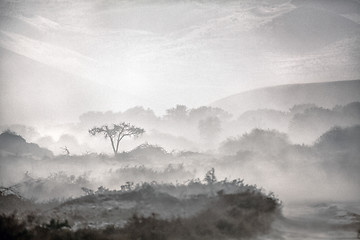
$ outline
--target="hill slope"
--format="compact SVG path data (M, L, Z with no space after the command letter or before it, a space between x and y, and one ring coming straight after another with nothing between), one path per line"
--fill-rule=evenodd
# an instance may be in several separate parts
M37 144L31 143L26 142L26 140L20 136L13 133L9 131L7 131L0 134L0 153L4 152L9 153L15 155L32 155L32 156L41 158L46 157L53 157L53 153L49 150L44 148L39 147Z
M270 87L252 90L233 95L216 101L210 104L212 107L219 107L234 114L236 116L239 114L249 110L262 109L266 108L280 110L287 110L296 104L314 103L315 104L322 107L332 107L339 104L342 105L355 101L360 101L360 80L352 80L350 81L342 81L318 83L295 84Z
M53 67L13 52L0 46L0 70L1 74L0 85L0 121L2 124L21 123L36 124L45 120L63 122L76 120L79 114L90 109L106 109L110 108L115 109L121 108L121 104L128 99L132 99L135 105L140 102L135 97L120 90L116 86L110 87L97 82L84 79L62 71Z

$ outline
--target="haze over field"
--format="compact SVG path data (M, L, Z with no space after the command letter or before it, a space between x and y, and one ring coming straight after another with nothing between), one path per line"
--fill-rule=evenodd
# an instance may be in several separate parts
M0 0L0 239L77 239L164 240L267 239L272 240L355 239L360 233L360 0L135 0L105 1L32 0L26 1Z
M276 86L257 89L250 91L243 92L229 96L211 103L211 106L221 108L235 115L238 115L250 110L265 109L275 109L281 111L286 111L290 108L295 105L307 104L311 103L320 107L329 108L333 107L336 105L343 105L360 99L360 80L353 80L351 81L338 81L318 83L290 84Z
M191 107L205 105L229 95L256 88L281 84L360 79L359 2L354 0L278 1L151 1L147 0L133 1L50 1L28 1L24 2L3 0L0 7L0 20L1 123L27 123L76 121L79 113L91 110L105 110L120 111L138 105L153 108L157 114L163 114L165 110L177 104L184 104Z

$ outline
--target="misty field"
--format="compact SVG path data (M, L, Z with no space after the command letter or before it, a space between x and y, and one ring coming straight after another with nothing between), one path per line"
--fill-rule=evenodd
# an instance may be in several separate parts
M88 240L92 239L115 240L278 240L360 239L360 0L41 0L0 0L0 240Z
M139 126L152 126L158 128L149 134L143 129L130 124L106 125L96 128L86 127L127 117L120 113L87 113L80 118L82 122L74 128L66 127L72 134L61 135L57 143L50 137L42 136L33 128L13 125L12 129L22 132L23 137L9 128L0 135L1 157L0 179L2 184L0 201L1 219L0 236L4 239L89 239L150 239L313 239L328 239L332 236L339 238L355 238L360 228L360 211L358 202L360 182L359 174L360 112L360 103L354 102L343 106L337 106L331 109L320 108L312 104L296 105L287 112L268 110L249 111L233 121L228 113L218 108L204 107L189 110L181 105L169 110L167 116L156 118L151 122L147 119L135 123ZM95 147L107 149L106 153L87 152L80 154L72 153L84 147ZM137 119L136 114L144 115L150 111L138 108L131 119ZM244 128L249 129L245 133L221 139L224 134L242 132ZM273 129L253 128L256 120L264 126L271 125ZM293 141L311 141L311 144L297 144ZM27 142L26 136L36 140L37 144ZM194 130L197 126L199 136L197 142ZM191 141L187 139L193 140L189 147L180 144ZM136 145L128 151L120 150L132 145ZM88 140L82 144L78 141L81 137ZM177 144L178 149L166 150ZM181 131L182 137L173 137ZM51 151L56 145L58 153ZM324 130L318 129L319 122ZM159 144L162 140L165 148Z

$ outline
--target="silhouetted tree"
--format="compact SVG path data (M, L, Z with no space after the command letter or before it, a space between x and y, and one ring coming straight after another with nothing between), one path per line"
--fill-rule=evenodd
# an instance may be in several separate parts
M216 169L212 168L206 173L204 180L208 185L210 187L211 195L214 196L214 188L213 183L214 185L217 181L217 179L215 175L215 170Z
M227 155L234 155L240 152L256 152L272 156L277 155L284 151L288 147L290 146L290 142L287 135L276 130L253 129L250 133L246 133L241 136L234 138L229 138L221 144L220 148L220 152Z
M201 119L205 119L209 117L217 117L222 120L229 120L232 116L231 114L227 112L220 108L216 108L205 106L200 106L202 107L191 109L189 111L189 120L193 122L197 122L201 120Z
M207 184L210 185L215 184L213 183L217 182L217 179L215 175L215 169L213 168L211 168L206 174L204 179Z
M70 154L70 152L68 148L66 147L68 146L65 146L61 148L66 156L69 156Z
M177 121L183 121L187 119L188 115L188 111L189 111L185 105L176 105L176 107L175 108L167 109L166 112L165 118Z
M107 125L103 125L102 127L93 127L93 128L89 130L90 135L94 136L98 134L103 134L105 138L109 138L111 143L111 145L115 155L118 153L119 145L120 141L125 137L137 137L143 134L145 131L144 129L137 127L128 123L123 122L118 124L113 124L111 128Z

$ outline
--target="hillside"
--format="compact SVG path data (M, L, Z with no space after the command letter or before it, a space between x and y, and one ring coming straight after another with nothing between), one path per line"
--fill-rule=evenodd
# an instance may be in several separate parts
M9 131L7 131L0 134L0 153L5 153L15 155L32 155L32 156L41 158L46 157L52 157L53 153L49 150L44 148L40 148L37 144L31 143L27 143L25 139L18 135Z
M313 103L319 106L331 108L332 107L339 104L344 105L351 102L360 100L360 80L351 80L349 81L340 81L332 82L314 83L298 84L282 85L271 87L257 89L233 95L216 101L210 104L212 107L219 107L234 114L236 116L248 110L265 109L287 110L294 105L298 104Z
M26 121L29 123L37 123L47 119L54 121L69 121L77 119L79 113L83 112L89 109L105 109L108 107L116 108L122 102L114 102L113 97L120 95L123 100L130 99L137 100L133 96L103 84L94 81L90 81L55 68L4 48L0 47L0 68L2 89L0 89L0 110L1 108L0 121L2 124L13 123L22 123Z

